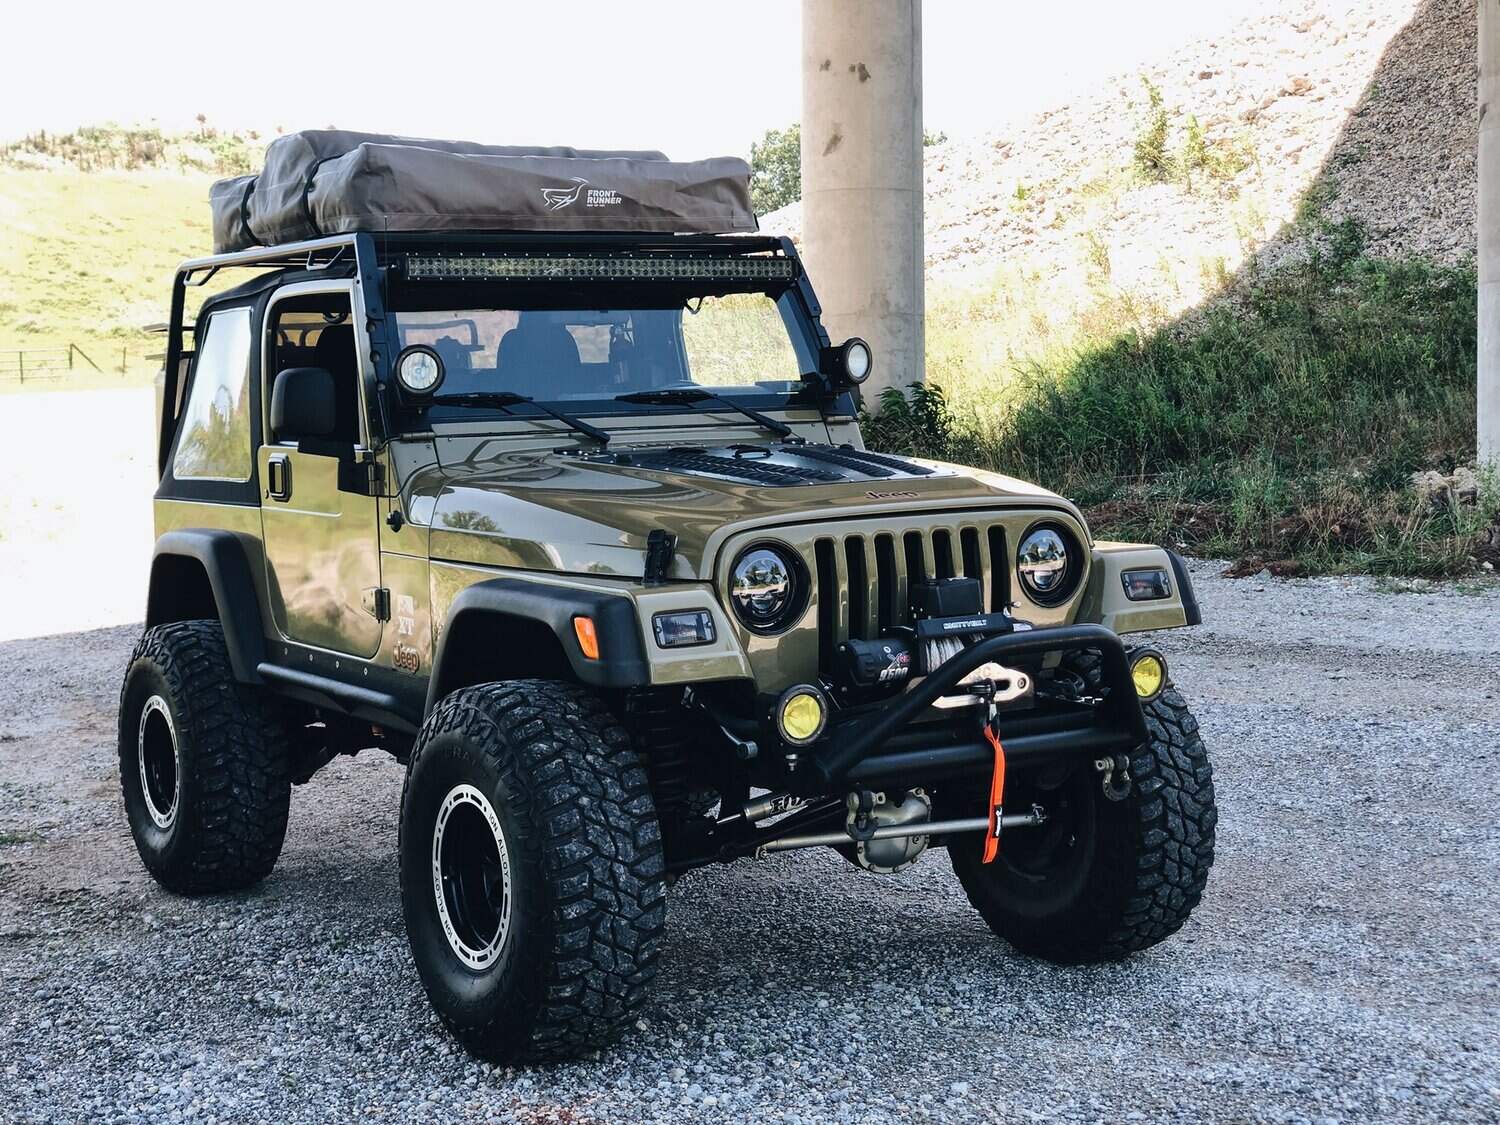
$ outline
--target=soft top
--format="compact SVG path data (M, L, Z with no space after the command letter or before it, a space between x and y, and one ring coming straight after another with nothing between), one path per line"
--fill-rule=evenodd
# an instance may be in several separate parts
M280 136L267 147L262 173L217 181L210 192L215 254L357 231L589 231L720 234L754 231L757 225L749 200L749 165L735 157L676 163L655 151L615 151L490 145L321 129Z

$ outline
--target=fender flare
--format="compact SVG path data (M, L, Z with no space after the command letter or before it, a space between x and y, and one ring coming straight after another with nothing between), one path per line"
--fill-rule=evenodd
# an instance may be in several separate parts
M197 561L205 572L224 633L232 671L238 682L256 684L262 681L257 667L266 659L266 647L261 625L259 600L245 548L235 533L217 529L180 529L165 533L158 539L153 556L145 624L147 628L177 619L166 607L166 595L159 579L159 567L162 559L169 557L189 558Z
M650 684L650 673L635 605L628 596L506 577L481 581L463 589L453 600L435 652L424 713L428 713L449 690L448 685L457 678L448 664L447 647L456 625L467 616L493 614L542 623L554 633L578 681L591 687L622 688ZM591 659L582 652L572 621L575 616L588 616L594 621L600 647L599 659Z

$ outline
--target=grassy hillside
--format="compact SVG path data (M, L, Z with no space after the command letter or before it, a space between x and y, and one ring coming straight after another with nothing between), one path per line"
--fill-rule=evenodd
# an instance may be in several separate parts
M207 191L213 176L201 173L52 170L0 168L0 346L0 350L78 345L118 382L123 349L129 381L148 379L155 365L144 357L159 350L159 341L141 331L146 325L165 320L173 268L183 259L211 251Z
M1083 503L1101 535L1145 539L1238 559L1241 568L1287 574L1351 570L1410 575L1461 575L1500 562L1500 489L1484 479L1476 497L1412 489L1411 474L1423 470L1450 473L1474 459L1476 295L1473 262L1449 266L1418 259L1394 260L1366 256L1359 226L1349 221L1309 226L1299 260L1271 275L1244 277L1234 295L1179 323L1142 330L1127 295L1100 293L1089 324L1019 357L997 359L998 340L1014 338L1025 308L1012 287L938 296L930 315L929 386L889 395L868 436L874 444L986 466L1041 481Z

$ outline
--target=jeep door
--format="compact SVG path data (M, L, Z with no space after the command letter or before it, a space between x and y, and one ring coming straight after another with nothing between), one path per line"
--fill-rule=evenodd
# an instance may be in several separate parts
M363 658L373 657L381 644L384 610L378 543L378 499L369 494L362 475L368 443L360 377L366 359L352 313L352 282L318 281L286 286L277 292L265 313L262 373L265 440L258 453L269 604L277 627L292 642ZM333 380L332 424L314 427L320 432L276 432L272 407L278 379L312 367L328 371Z

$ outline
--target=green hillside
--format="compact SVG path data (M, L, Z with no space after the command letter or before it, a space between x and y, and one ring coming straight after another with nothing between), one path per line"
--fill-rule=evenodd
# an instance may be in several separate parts
M0 351L76 346L107 372L108 380L94 375L82 361L68 381L72 386L104 381L119 385L123 360L126 380L148 380L157 365L146 357L159 350L159 342L142 329L165 320L172 271L182 259L211 252L208 191L213 179L246 170L259 160L260 139L253 134L222 133L205 123L192 134L164 134L158 129L104 125L61 134L38 133L0 148Z
M81 172L74 170L40 171L0 168L0 223L5 233L0 245L0 350L78 345L101 366L118 371L124 349L131 378L147 375L146 354L159 349L142 328L166 319L170 279L178 261L211 251L207 194L210 176L159 172Z

